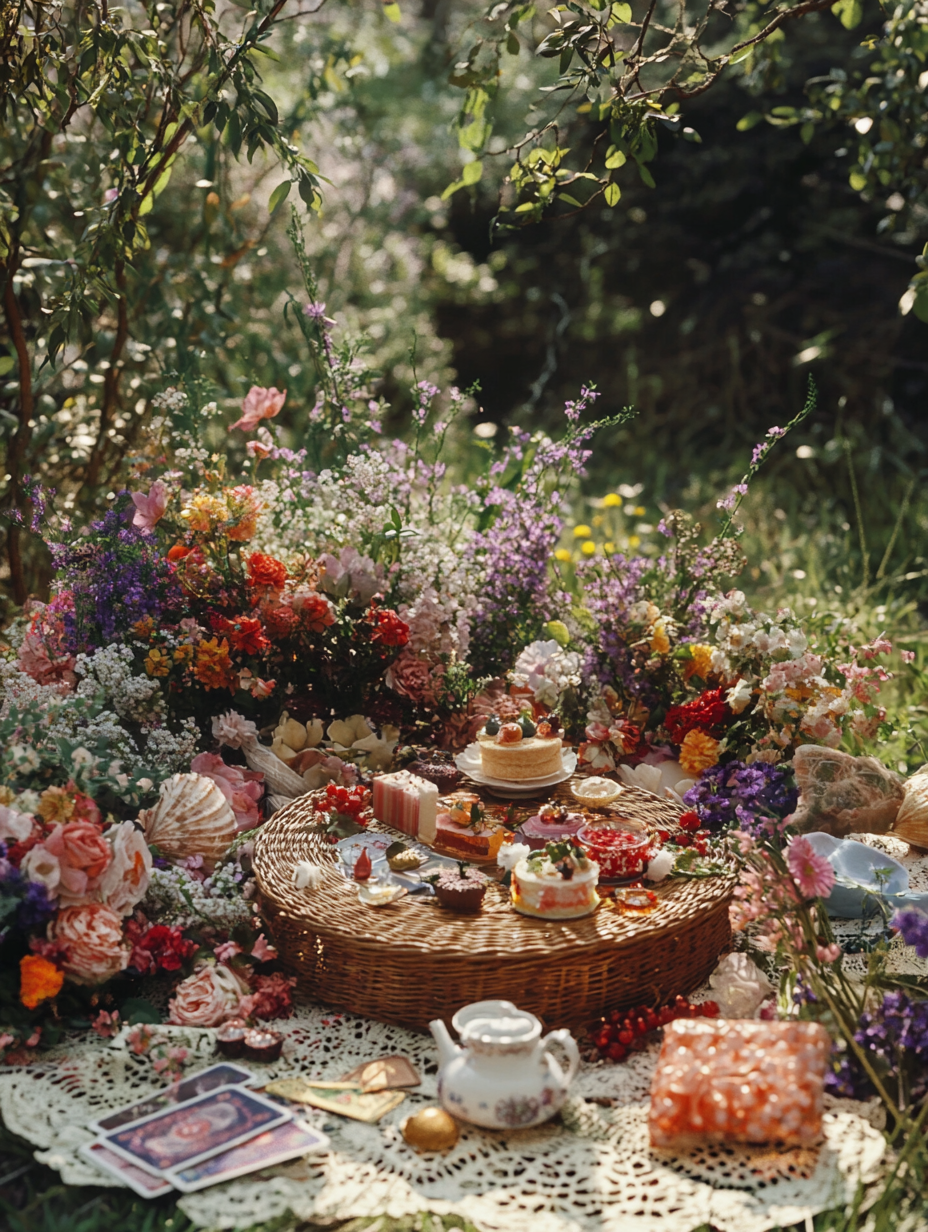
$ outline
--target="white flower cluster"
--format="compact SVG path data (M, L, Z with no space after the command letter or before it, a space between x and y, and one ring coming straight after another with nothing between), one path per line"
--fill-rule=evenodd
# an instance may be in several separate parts
M144 725L152 725L162 721L165 713L164 699L157 681L145 675L133 673L133 653L129 646L114 644L96 651L91 655L78 654L74 670L81 679L77 687L78 695L94 697L101 688L108 701L120 717Z
M164 391L153 396L152 401L153 407L169 411L182 410L187 403L187 396L185 392L175 387L170 387Z
M569 687L579 687L581 660L580 654L563 650L555 639L533 642L522 651L510 676L516 685L531 688L537 703L554 708L563 694Z
M143 908L147 914L170 926L183 928L208 922L218 929L230 931L237 926L250 923L254 908L239 885L232 880L231 869L227 878L225 869L218 870L214 878L200 881L181 868L172 867L165 869L153 868ZM234 890L233 897L225 896Z
M146 761L168 774L186 771L198 748L200 736L195 720L189 716L180 723L181 730L175 734L165 727L157 727L147 732L145 743Z
M59 685L42 685L20 669L18 662L14 659L0 664L0 694L3 700L3 707L0 713L5 714L11 701L21 706L36 701L44 708L53 706L61 700L61 690Z

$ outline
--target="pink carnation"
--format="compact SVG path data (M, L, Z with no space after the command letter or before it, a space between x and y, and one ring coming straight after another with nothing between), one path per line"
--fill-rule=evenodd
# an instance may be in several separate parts
M296 984L296 977L286 977L279 972L269 976L258 975L253 978L254 991L249 995L244 996L239 1003L238 1012L241 1017L248 1018L252 1017L267 1020L285 1017L289 1017L292 1012L292 989Z
M258 809L263 793L264 775L260 772L244 769L238 766L227 765L218 753L201 753L191 761L191 770L210 779L219 787L235 814L238 831L252 830L259 825L261 820Z
M387 671L385 680L388 686L396 692L418 704L432 705L435 700L435 681L433 677L433 664L406 648Z
M75 660L73 656L67 655L52 657L47 646L39 634L30 631L26 633L18 652L18 661L21 670L41 685L56 685L61 692L68 692L76 682L74 671Z
M792 877L804 898L824 898L829 895L836 879L835 871L827 858L816 853L808 839L803 837L795 837L789 840L786 856L787 866Z

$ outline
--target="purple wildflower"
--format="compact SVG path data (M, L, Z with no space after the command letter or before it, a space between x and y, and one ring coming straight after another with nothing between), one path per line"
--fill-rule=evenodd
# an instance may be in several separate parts
M798 796L791 774L781 767L758 762L748 766L744 762L734 761L705 770L698 782L684 795L684 803L697 812L703 827L716 832L724 828L734 827L758 837L768 837L782 830L784 820L796 807Z
M907 945L913 946L920 958L928 958L928 914L916 909L909 909L896 912L892 921L892 926L900 932Z

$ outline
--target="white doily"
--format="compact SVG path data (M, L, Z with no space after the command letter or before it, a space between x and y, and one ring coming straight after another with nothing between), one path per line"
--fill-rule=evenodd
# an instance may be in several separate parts
M826 1208L847 1205L859 1184L877 1178L885 1139L868 1121L867 1107L843 1102L830 1105L824 1146L815 1151L709 1147L675 1156L650 1150L647 1132L647 1093L657 1052L654 1046L622 1065L584 1065L557 1124L503 1134L464 1127L458 1145L445 1155L418 1156L401 1138L400 1122L419 1106L435 1103L436 1050L430 1037L317 1008L302 1008L287 1025L284 1055L278 1063L259 1067L268 1079L296 1075L335 1080L364 1060L392 1053L406 1054L421 1072L423 1084L378 1125L364 1125L308 1108L306 1117L330 1135L332 1151L180 1198L179 1206L197 1226L219 1229L245 1227L289 1213L300 1219L346 1219L377 1215L400 1217L426 1211L468 1219L487 1232L627 1232L631 1216L639 1232L689 1232L709 1222L722 1232L758 1232L795 1223ZM160 1087L148 1061L120 1047L84 1038L52 1055L44 1065L0 1072L0 1112L7 1126L37 1147L36 1158L58 1170L66 1184L115 1184L80 1157L78 1147L93 1136L83 1126L105 1109L119 1107ZM163 1028L193 1046L191 1069L214 1061L213 1032Z

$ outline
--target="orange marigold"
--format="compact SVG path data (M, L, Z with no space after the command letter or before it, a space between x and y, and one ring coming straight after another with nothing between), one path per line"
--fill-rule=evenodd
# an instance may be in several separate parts
M161 649L153 647L149 652L144 663L146 673L151 677L163 677L168 675L171 667L171 662L169 656Z
M263 553L253 553L249 558L247 564L248 585L254 589L266 588L272 590L282 590L287 580L287 569L283 563Z
M231 688L234 683L228 640L224 638L220 642L217 636L200 642L196 649L194 672L195 678L208 689Z
M716 765L718 761L720 742L696 728L687 733L682 743L679 758L681 767L687 775L696 776L704 770Z
M20 961L21 982L20 1001L28 1009L34 1009L43 1001L57 996L64 984L64 975L52 962L40 956L31 954L23 957Z

